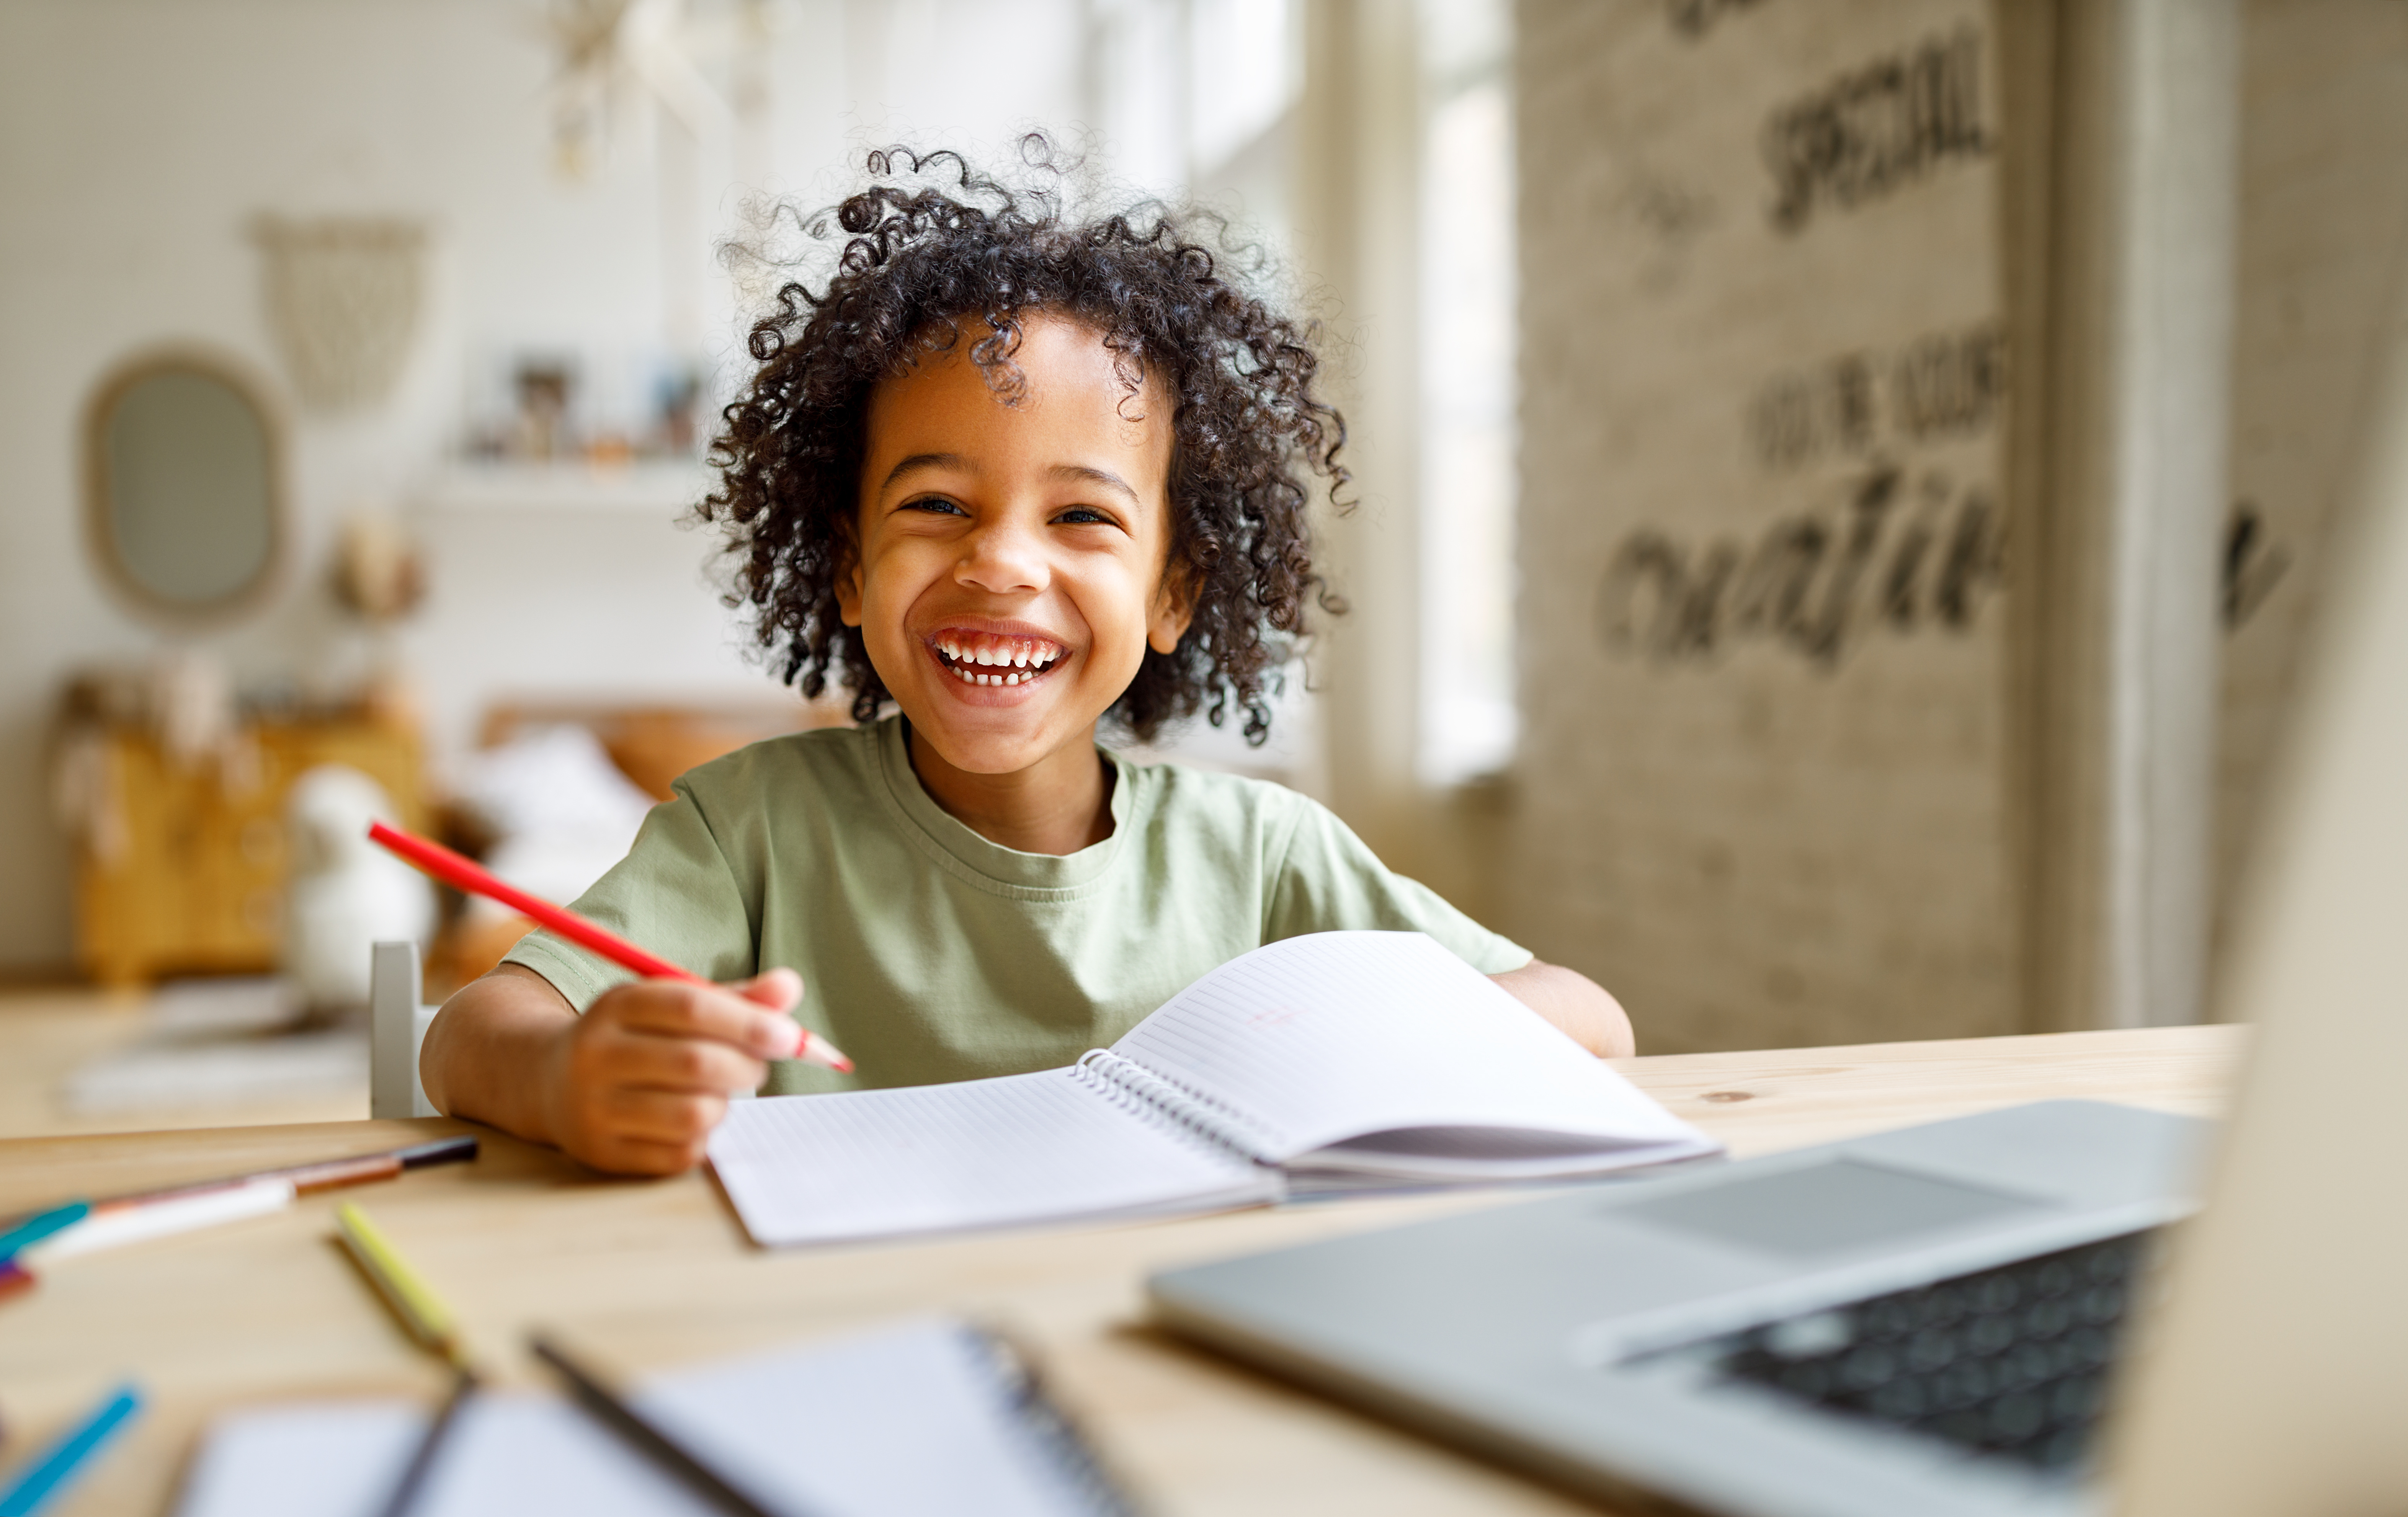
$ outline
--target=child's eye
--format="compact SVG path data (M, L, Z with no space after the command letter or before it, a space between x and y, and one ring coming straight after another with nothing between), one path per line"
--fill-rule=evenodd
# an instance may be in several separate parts
M1103 512L1090 508L1071 508L1059 514L1054 520L1058 524L1112 524L1111 518Z
M933 514L947 514L966 516L967 512L955 503L942 497L930 496L912 500L905 503L901 509L924 511Z

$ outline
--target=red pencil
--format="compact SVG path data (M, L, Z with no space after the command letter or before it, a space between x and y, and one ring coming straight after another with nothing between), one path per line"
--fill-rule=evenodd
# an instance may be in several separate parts
M710 981L648 952L574 913L514 888L455 851L378 822L370 824L369 837L416 867L465 892L487 896L534 920L542 926L639 975L705 984ZM844 1072L852 1072L853 1063L826 1038L806 1028L798 1058Z

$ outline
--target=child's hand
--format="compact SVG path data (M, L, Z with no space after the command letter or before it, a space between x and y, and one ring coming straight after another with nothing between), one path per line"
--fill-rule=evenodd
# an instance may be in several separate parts
M607 992L554 1040L544 1070L550 1135L565 1151L598 1168L620 1173L664 1175L689 1169L704 1157L707 1137L724 1116L729 1095L756 1089L766 1077L765 1060L795 1056L802 1042L802 1029L785 1014L801 997L803 986L794 971L779 967L735 985L708 987L661 979L632 982Z

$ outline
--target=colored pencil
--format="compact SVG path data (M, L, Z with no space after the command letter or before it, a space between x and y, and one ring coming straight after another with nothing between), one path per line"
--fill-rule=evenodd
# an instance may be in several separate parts
M480 1152L480 1141L474 1135L459 1135L349 1158L317 1161L95 1199L92 1204L96 1212L140 1205L268 1180L290 1180L297 1195L304 1195L396 1177L409 1170L474 1160Z
M289 1183L293 1195L303 1195L395 1177L408 1170L475 1159L480 1152L479 1139L473 1135L460 1135L351 1158L310 1162L71 1203L44 1211L6 1220L9 1231L0 1235L0 1260L45 1236L64 1230L79 1235L118 1214L278 1181ZM151 1232L126 1231L124 1241L184 1228L165 1226ZM70 1249L44 1244L45 1251L60 1254L88 1251L86 1244ZM19 1239L38 1223L42 1231ZM238 1208L230 1216L255 1214Z
M13 1260L20 1252L83 1221L92 1209L89 1201L76 1200L41 1211L17 1223L0 1235L0 1261Z
M453 1370L452 1385L447 1398L421 1438L381 1510L380 1517L407 1517L460 1415L481 1383L455 1315L358 1205L345 1202L337 1212L341 1239L379 1294L416 1341L449 1363Z
M0 1300L31 1289L36 1283L36 1277L21 1264L12 1259L0 1264Z
M29 1248L27 1258L44 1263L271 1213L291 1205L296 1192L290 1180L269 1179L207 1190L153 1202L90 1211L82 1221Z
M528 1338L529 1351L562 1375L580 1405L633 1447L731 1517L796 1517L791 1510L783 1514L772 1510L732 1484L708 1464L610 1389L601 1377L585 1367L549 1338L538 1333Z
M141 1398L137 1388L129 1383L119 1387L84 1419L36 1458L0 1494L0 1517L31 1517L50 1505L90 1464L93 1456L141 1409Z
M544 927L641 976L704 984L711 982L634 944L582 917L512 887L457 852L380 823L371 823L369 837L420 869L463 892L487 896L523 914ZM844 1072L852 1072L852 1062L826 1038L806 1028L798 1058Z
M342 1241L409 1334L424 1347L462 1370L470 1367L470 1357L457 1319L433 1289L412 1269L394 1246L356 1204L345 1203L337 1209L337 1215Z

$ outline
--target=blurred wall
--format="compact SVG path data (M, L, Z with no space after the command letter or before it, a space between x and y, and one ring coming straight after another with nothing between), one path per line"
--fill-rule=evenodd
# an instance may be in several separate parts
M2369 437L2371 366L2408 265L2408 9L2379 0L2257 0L2237 8L2127 0L2094 7L1885 0L1803 7L1717 0L1591 6L1525 0L1519 43L1525 292L1524 751L1512 846L1502 855L1513 931L1624 993L1656 1049L1936 1036L2199 1015L2207 900L2226 937L2328 569L2322 552Z
M356 673L364 651L323 588L336 523L351 508L408 507L457 440L465 374L482 344L657 340L662 297L654 188L632 174L566 186L549 175L544 55L527 10L479 4L28 3L0 14L0 966L62 965L70 955L66 841L45 814L44 740L60 681L75 666L190 641L221 653L243 680L333 689ZM84 551L78 463L79 408L102 371L134 351L167 340L206 342L276 376L248 222L257 214L400 213L428 219L435 237L431 284L410 365L387 403L356 416L298 416L290 439L294 551L271 602L241 625L195 635L155 626L115 600ZM492 693L532 688L760 689L727 646L723 618L698 571L704 545L668 526L666 510L584 517L503 508L412 514L433 561L433 600L412 631L446 736L463 729Z
M777 690L746 660L704 565L710 543L672 524L691 479L579 495L458 479L452 461L484 371L514 351L655 348L684 336L711 358L738 358L735 295L712 261L712 240L736 225L741 184L821 200L840 183L849 140L893 133L985 151L1021 123L1154 108L1082 74L1082 8L1068 0L996 9L953 0L889 9L864 0L799 0L752 8L774 26L747 61L775 88L752 140L703 150L628 116L595 175L576 182L553 173L550 84L556 69L538 0L11 0L0 24L0 971L64 966L71 954L68 843L46 814L44 745L61 680L77 666L191 642L222 655L242 683L339 694L366 667L367 647L327 594L327 555L341 518L361 507L397 510L428 551L431 595L402 638L426 689L437 754L465 743L488 702L518 694L761 700ZM84 551L78 464L79 410L99 376L132 351L168 340L210 344L282 383L265 322L251 221L260 213L417 216L432 232L429 284L408 365L390 399L360 413L297 413L291 438L294 552L269 603L238 625L192 634L155 625L115 599ZM944 56L1015 59L1010 69L933 67Z
M2233 379L2232 485L2240 531L2229 548L2217 809L2218 941L2227 940L2251 854L2270 766L2288 728L2303 645L2331 568L2322 552L2376 420L2368 409L2386 330L2408 276L2408 7L2383 0L2255 0L2244 12L2239 295Z
M1537 952L1589 973L1625 998L1653 1052L2014 1031L2020 1017L2010 818L2010 649L2002 584L2005 366L1995 45L1979 0L1830 0L1804 5L1523 0L1517 42L1523 290L1522 746L1510 923Z

